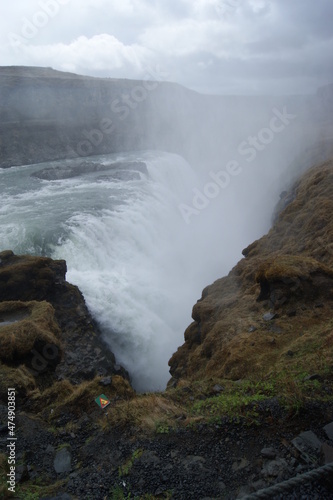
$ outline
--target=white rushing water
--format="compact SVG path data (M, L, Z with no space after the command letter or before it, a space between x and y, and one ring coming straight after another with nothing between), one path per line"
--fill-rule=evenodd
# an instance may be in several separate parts
M0 232L1 250L11 249L18 254L27 253L43 255L66 260L68 268L67 280L79 286L90 310L102 329L106 340L115 354L118 362L124 365L130 373L135 388L140 391L163 390L169 377L168 360L182 342L184 330L191 321L192 306L200 296L202 288L228 272L241 256L240 252L253 235L247 226L247 214L236 208L239 204L233 189L227 189L204 210L191 218L191 224L185 223L179 209L179 203L189 203L193 187L203 185L187 162L177 155L153 152L139 152L120 156L108 155L88 159L103 164L121 159L127 161L140 160L146 163L149 174L137 173L135 178L123 180L108 176L109 172L90 173L67 179L49 181L31 177L32 173L66 163L69 167L79 160L10 168L0 171L1 202L0 207Z

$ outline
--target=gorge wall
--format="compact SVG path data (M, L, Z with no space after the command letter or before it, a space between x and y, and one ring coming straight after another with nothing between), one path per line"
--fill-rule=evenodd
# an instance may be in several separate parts
M176 84L164 81L162 74L152 72L146 81L106 79L81 76L45 68L27 67L0 67L0 167L35 163L52 160L144 149L158 149L180 154L198 165L220 161L232 147L237 148L240 140L261 128L271 116L273 107L287 107L289 111L302 118L302 128L305 121L312 124L328 114L331 104L331 92L324 89L315 96L275 96L255 97L202 95ZM312 129L308 140L317 140Z
M192 314L193 322L185 332L185 342L172 357L169 363L174 385L182 379L199 380L208 377L229 378L235 380L254 377L267 378L273 374L318 372L332 369L333 252L333 159L310 169L286 192L282 193L275 217L275 223L269 233L243 250L244 257L226 277L219 279L203 290L201 299L194 305Z

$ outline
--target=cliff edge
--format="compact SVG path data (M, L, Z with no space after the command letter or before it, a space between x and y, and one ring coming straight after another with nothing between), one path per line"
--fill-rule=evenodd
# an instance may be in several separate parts
M267 379L275 375L311 376L315 374L332 377L333 359L332 315L333 301L333 159L311 169L287 191L283 193L275 217L276 221L269 233L243 250L244 257L226 277L218 280L203 290L201 298L193 308L192 316L194 321L185 332L185 342L172 357L169 363L174 382L184 379L198 380L210 377L219 377L235 380L248 378Z

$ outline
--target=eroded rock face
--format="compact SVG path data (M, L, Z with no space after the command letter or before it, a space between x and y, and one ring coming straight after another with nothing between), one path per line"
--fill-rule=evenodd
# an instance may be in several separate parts
M333 159L308 171L290 190L290 201L281 212L276 214L276 222L268 234L250 245L243 252L244 257L227 276L218 280L204 289L201 299L194 305L192 313L193 322L185 332L185 342L172 357L169 362L174 385L181 378L196 380L207 377L225 377L235 379L249 377L254 370L265 375L278 365L280 370L287 369L290 357L302 360L301 352L311 351L310 344L315 342L318 355L325 356L332 341L330 325L333 303Z
M12 366L17 366L22 362L35 376L54 370L57 379L68 379L75 383L91 379L98 374L106 376L117 374L128 378L127 372L116 363L114 355L102 342L98 329L87 308L80 290L66 281L66 262L62 260L56 261L46 257L17 256L11 251L0 252L0 319L13 318L19 320L0 326L0 343L4 347L1 359ZM15 342L7 343L7 338L14 338Z

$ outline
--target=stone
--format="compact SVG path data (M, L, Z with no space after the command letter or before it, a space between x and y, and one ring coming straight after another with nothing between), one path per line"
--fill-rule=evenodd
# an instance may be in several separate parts
M110 386L112 383L112 377L104 377L104 378L100 380L100 385L105 386Z
M277 334L281 334L283 331L280 327L274 324L272 324L271 326L270 324L269 330L274 333Z
M277 314L275 313L270 313L272 312L268 313L267 313L263 315L263 320L266 321L272 321L272 320L277 318Z
M308 463L315 462L317 458L319 458L321 448L322 444L316 435L311 431L307 431L302 433L292 441L293 446L301 453L301 457Z
M277 451L272 448L265 448L261 450L261 454L263 458L270 459L275 459L277 455Z
M194 456L190 455L183 459L181 463L184 468L188 471L195 469L198 469L203 471L207 470L203 465L206 461L203 457L199 456Z
M241 470L245 468L249 465L249 461L245 458L241 458L234 462L232 466L232 470L235 472L236 471Z
M221 385L217 384L213 387L213 391L217 393L219 393L223 391L224 391L224 389Z
M273 460L266 463L263 468L261 472L261 474L265 477L283 477L284 473L288 471L289 467L287 461L284 459L279 459Z
M333 422L329 424L324 427L324 430L329 439L333 441Z
M71 471L71 467L72 457L68 447L67 447L60 449L56 454L54 461L54 467L55 471L59 474L61 473L70 472Z
M333 447L329 446L327 443L323 443L321 449L321 456L323 465L327 465L328 464L333 463Z
M257 329L255 326L251 326L248 330L249 333L253 333L258 330Z
M306 381L312 381L319 380L317 381L321 380L321 376L316 374L312 375L310 375L305 377L303 380Z

